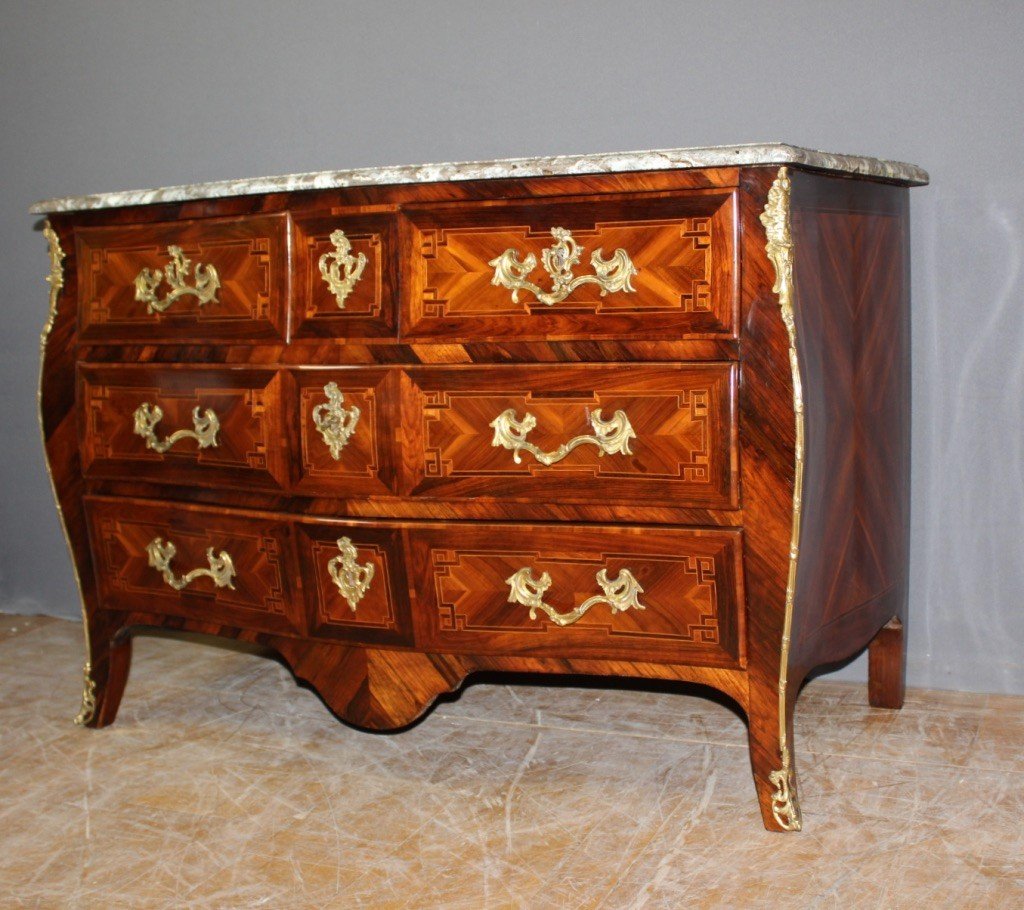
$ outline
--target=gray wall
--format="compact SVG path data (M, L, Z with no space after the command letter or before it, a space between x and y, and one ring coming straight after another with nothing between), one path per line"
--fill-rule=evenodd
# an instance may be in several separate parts
M220 2L37 2L1 4L0 275L4 295L0 395L0 609L76 616L77 599L44 474L34 408L39 328L44 320L46 247L25 208L44 196L361 165L774 140L912 161L930 169L933 186L913 191L914 413L911 684L982 691L1024 692L1024 420L1024 366L1022 129L1024 88L1018 45L1024 32L1024 4L1017 2L616 2ZM841 672L863 677L863 659Z

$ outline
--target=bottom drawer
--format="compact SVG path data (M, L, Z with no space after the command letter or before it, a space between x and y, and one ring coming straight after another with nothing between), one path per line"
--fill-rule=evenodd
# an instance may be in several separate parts
M734 529L676 529L620 527L449 524L408 529L410 569L417 598L415 616L417 645L424 650L572 657L622 658L735 667L744 666L741 551L741 531Z
M87 497L85 505L102 609L167 615L222 626L358 643L413 647L426 652L619 659L728 667L745 666L740 529L619 526L498 524L470 522L351 521L220 509L183 504Z
M86 509L101 606L105 609L156 613L227 626L274 632L301 633L304 623L293 592L288 522L265 517L180 506L100 499L86 499Z

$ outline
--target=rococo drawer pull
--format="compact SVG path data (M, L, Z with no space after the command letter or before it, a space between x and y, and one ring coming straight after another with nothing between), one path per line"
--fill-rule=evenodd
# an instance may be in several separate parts
M335 297L338 309L344 309L346 299L360 279L367 263L367 257L361 252L353 257L351 243L343 231L339 229L330 234L330 240L335 249L322 255L317 261L322 277Z
M176 547L169 539L165 545L161 538L154 538L146 547L149 566L161 572L166 583L172 588L181 591L197 578L208 577L212 579L216 587L226 587L234 590L233 578L236 573L231 556L223 550L216 556L212 547L207 549L206 554L210 568L196 568L177 578L169 565L176 555Z
M181 429L176 431L162 441L157 438L155 431L156 425L162 420L163 412L160 407L144 402L134 411L134 433L145 440L147 448L163 454L179 441L186 438L195 439L199 449L218 446L216 435L220 428L219 421L213 410L207 409L201 413L199 407L194 408L192 414L194 430Z
M567 229L557 227L550 230L556 242L542 251L542 263L552 280L552 291L546 292L526 278L537 266L536 256L531 252L520 262L518 251L511 247L487 264L495 268L491 284L511 289L513 303L519 303L519 290L526 290L533 294L539 302L551 306L564 300L577 288L585 284L598 284L601 296L617 292L636 292L630 280L638 271L626 251L621 248L617 248L610 259L604 260L601 247L591 254L591 264L596 274L573 277L573 267L578 265L584 248L579 246Z
M179 298L189 295L196 296L200 307L217 300L216 294L220 287L219 274L213 265L196 264L194 273L195 285L190 287L186 282L192 272L192 261L184 255L180 246L170 245L167 249L170 261L163 270L143 268L135 278L135 300L146 303L148 313L164 312ZM171 290L161 300L156 293L164 280Z
M357 605L369 589L374 576L375 566L369 562L360 567L356 562L357 550L348 537L341 537L336 542L340 553L328 562L328 571L342 596L346 599L352 612L356 611Z
M539 579L534 578L531 567L523 567L505 580L510 588L508 602L521 604L530 608L530 619L537 619L536 610L543 610L556 625L563 626L574 624L593 607L599 604L606 604L611 607L612 615L631 609L646 610L645 605L640 603L638 597L644 590L630 571L624 567L613 580L608 578L606 568L596 572L596 581L604 593L589 598L570 612L561 613L542 599L552 583L552 578L544 571Z
M537 418L527 411L522 421L518 420L515 409L507 409L489 424L495 430L491 446L505 448L513 451L515 464L521 464L521 450L529 452L542 464L548 466L560 461L576 448L585 444L596 445L600 454L632 454L630 444L636 435L624 411L618 409L609 421L602 420L601 410L591 412L587 408L587 416L595 434L574 437L551 452L545 452L525 438L537 426Z
M339 460L341 452L355 432L361 412L356 405L346 409L343 405L344 397L336 383L330 382L322 388L329 401L314 406L311 413L313 421L328 448L334 460Z

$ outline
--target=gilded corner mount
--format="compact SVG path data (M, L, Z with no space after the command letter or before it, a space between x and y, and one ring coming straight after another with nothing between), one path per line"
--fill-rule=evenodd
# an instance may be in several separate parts
M782 167L769 190L765 207L759 218L766 231L766 254L775 269L774 293L778 296L781 317L787 331L794 414L794 476L788 573L785 598L778 691L779 736L781 769L771 773L770 780L775 789L772 795L772 809L775 819L784 830L800 830L801 824L787 723L788 673L799 553L804 471L805 421L794 306L794 245L791 221L791 195L792 185L787 168Z
M93 720L97 706L96 693L96 685L91 675L91 663L86 661L83 668L83 687L81 708L74 720L75 724L81 726L86 726Z
M771 795L773 816L778 824L786 831L799 831L802 827L801 814L797 797L795 776L787 760L782 769L771 772L769 779L775 789Z
M55 321L60 293L64 285L63 260L67 257L61 246L58 236L52 227L49 221L45 221L43 234L48 243L49 249L50 269L45 279L49 286L49 309L47 319L43 328L40 341L41 351L45 350L46 343Z

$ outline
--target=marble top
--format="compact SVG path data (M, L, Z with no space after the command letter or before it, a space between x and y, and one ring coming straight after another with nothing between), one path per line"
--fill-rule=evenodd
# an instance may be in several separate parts
M388 166L315 172L270 177L237 179L142 190L134 190L42 200L30 208L31 213L65 212L267 193L319 190L366 185L385 185L523 177L591 174L729 166L794 165L915 185L928 184L928 173L915 165L875 158L818 151L782 143L771 143L524 158L398 166Z

